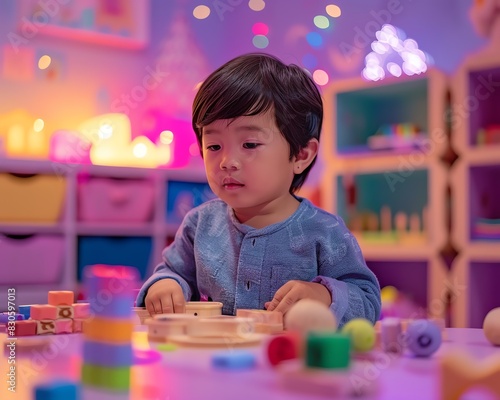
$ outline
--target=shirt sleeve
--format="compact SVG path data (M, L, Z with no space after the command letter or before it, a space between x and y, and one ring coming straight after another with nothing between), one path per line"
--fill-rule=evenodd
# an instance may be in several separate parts
M332 237L331 246L324 246L320 260L319 275L311 281L323 284L331 292L332 299L331 310L336 316L340 328L351 319L358 318L364 318L374 323L379 319L381 309L380 286L378 281L374 274L367 266L356 238L351 234L342 222L339 227L340 232Z
M177 281L181 287L186 301L196 296L197 292L196 281L196 271L194 257L194 250L193 246L194 240L194 233L196 225L193 213L188 213L184 219L176 234L173 242L163 250L161 263L157 265L151 277L144 282L137 296L136 303L138 307L145 307L145 299L148 289L156 282L163 279L173 279Z

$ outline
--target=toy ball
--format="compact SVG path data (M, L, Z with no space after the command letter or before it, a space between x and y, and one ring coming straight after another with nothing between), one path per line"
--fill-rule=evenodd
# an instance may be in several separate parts
M408 350L416 356L419 357L428 357L438 350L442 341L441 331L437 324L428 320L422 319L413 321L408 326L406 332L406 338Z
M399 291L393 286L386 286L381 289L381 294L380 292L382 304L383 303L393 303L397 300Z
M362 318L358 318L352 320L345 324L341 331L342 333L347 335L351 337L351 342L353 350L359 352L366 352L372 350L375 344L376 339L376 335L374 327L368 320Z
M483 330L486 337L490 343L496 346L500 346L500 307L492 310L487 314L483 322Z
M302 299L293 305L285 315L284 318L285 329L292 331L296 331L302 334L307 334L308 332L329 331L336 331L337 327L337 322L335 317L328 306L318 301L307 299Z

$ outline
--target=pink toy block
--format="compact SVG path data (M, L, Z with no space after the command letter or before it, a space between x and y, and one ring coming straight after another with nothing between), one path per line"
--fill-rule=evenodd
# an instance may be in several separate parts
M52 305L45 304L47 305L32 305L30 311L30 318L33 320L53 320L57 319L57 307L56 307Z
M76 319L84 319L90 317L90 308L89 303L74 303L73 305L72 303L73 311L73 318Z
M26 321L14 321L14 336L27 336L36 335L36 321L24 320Z
M86 319L74 319L73 322L73 332L75 333L79 333L83 331L83 324L85 320Z
M72 306L66 305L62 305L64 306L56 306L57 308L57 319L70 319L74 318L74 310Z
M36 331L37 335L49 334L53 334L56 333L56 329L55 320L38 320L36 321L37 325Z
M49 291L48 294L48 304L55 306L66 305L72 305L74 302L74 292L70 291Z
M55 332L56 334L69 333L73 333L73 320L71 319L59 319L55 321L54 320L55 326Z

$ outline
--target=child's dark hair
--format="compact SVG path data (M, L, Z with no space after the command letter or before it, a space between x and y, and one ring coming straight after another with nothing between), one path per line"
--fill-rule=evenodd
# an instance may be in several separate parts
M290 160L315 137L319 142L323 118L323 107L321 95L313 80L301 67L293 64L287 65L274 56L261 53L252 53L237 57L223 65L215 71L203 82L194 99L192 123L201 150L202 147L202 128L219 119L231 119L241 116L256 115L270 110L274 111L276 125L290 146ZM293 194L302 186L316 160L316 156L310 165L299 175L295 175L289 191Z

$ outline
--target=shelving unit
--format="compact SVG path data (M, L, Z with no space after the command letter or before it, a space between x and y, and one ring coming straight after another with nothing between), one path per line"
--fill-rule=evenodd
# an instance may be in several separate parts
M453 224L451 237L460 254L452 265L452 274L457 281L465 282L466 288L456 297L452 304L453 327L471 326L477 328L482 326L482 321L489 310L495 307L500 307L500 299L496 285L500 277L500 168L500 115L498 108L500 101L500 55L497 48L490 46L464 60L453 79L451 116L452 128L452 143L459 156L450 173Z
M447 240L446 211L447 170L440 158L447 146L446 112L448 105L447 79L443 73L432 69L422 75L409 77L391 78L372 83L360 78L333 83L324 93L325 119L322 142L325 171L323 175L321 204L326 210L341 216L358 240L368 265L377 275L382 286L392 285L410 297L418 307L426 308L429 316L444 317L446 307L436 307L437 302L443 303L446 296L444 286L447 270L439 255ZM408 278L413 276L414 282L410 285ZM409 273L400 273L406 268ZM388 145L381 148L380 143Z
M32 304L45 301L48 290L78 290L82 270L85 265L100 263L130 265L137 268L142 278L148 277L161 258L161 253L169 239L173 236L185 213L195 206L213 197L203 171L172 170L110 167L83 165L63 165L45 161L11 160L0 160L0 176L7 175L26 180L26 187L30 187L30 178L41 176L56 177L64 182L64 190L60 209L56 218L50 221L38 222L29 219L13 221L0 221L0 257L3 271L0 275L0 291L12 287L16 288L18 304ZM51 279L41 284L34 284L47 272L44 265L37 265L42 256L30 252L29 238L44 240L54 236L60 241L61 247L51 254L51 260L61 260L50 267L53 271ZM16 207L16 200L6 195L4 199L6 207ZM13 268L9 270L7 255L17 254ZM39 196L52 189L42 187ZM95 204L86 203L89 199L98 200ZM7 188L0 188L3 193L11 193ZM140 188L147 187L152 190L141 192ZM0 303L0 308L5 308L6 304ZM35 205L38 200L33 196ZM14 253L12 246L17 246Z

